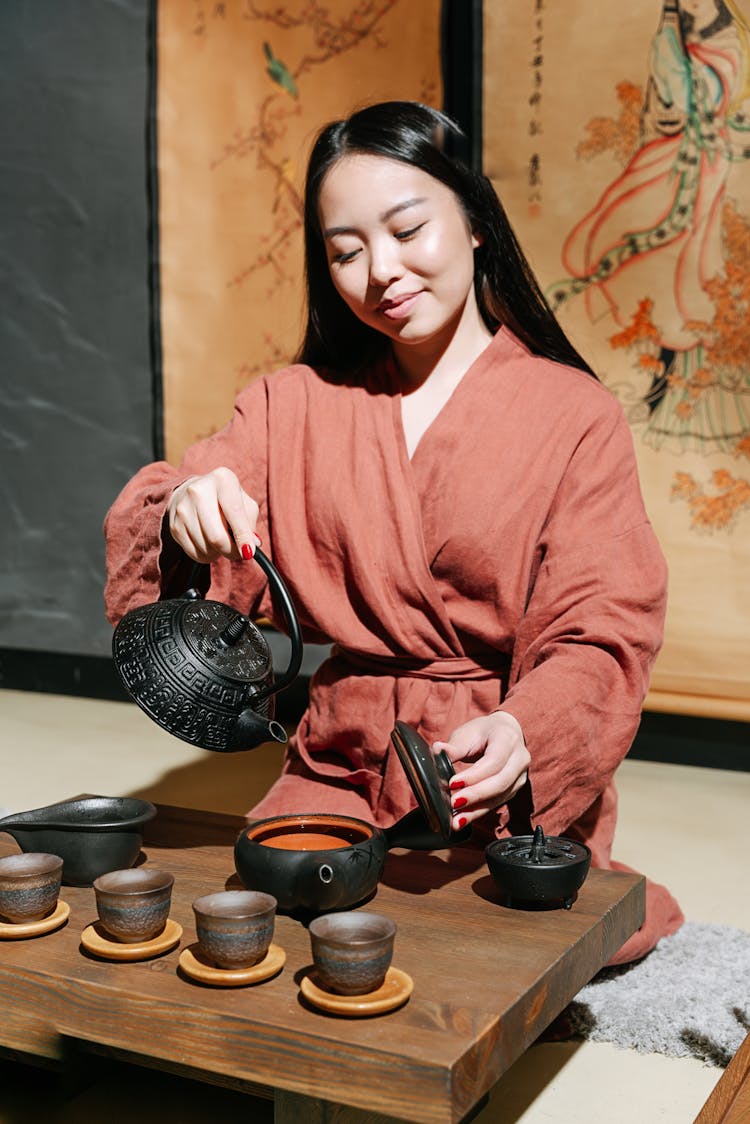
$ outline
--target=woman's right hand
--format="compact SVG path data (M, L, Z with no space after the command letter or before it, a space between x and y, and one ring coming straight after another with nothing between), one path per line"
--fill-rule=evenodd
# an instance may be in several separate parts
M250 559L261 542L255 531L259 511L258 504L243 490L235 473L227 467L220 467L206 474L189 477L174 490L166 508L169 531L173 539L190 558L199 563L210 563L222 557L234 560Z

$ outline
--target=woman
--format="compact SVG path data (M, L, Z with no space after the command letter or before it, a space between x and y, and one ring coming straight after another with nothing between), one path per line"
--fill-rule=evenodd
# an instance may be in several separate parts
M251 814L333 810L389 825L416 805L388 736L397 718L414 726L437 747L445 747L460 773L453 784L454 827L507 835L541 821L548 835L564 831L589 843L597 865L608 867L617 806L612 776L635 734L651 665L661 641L665 595L665 565L642 505L629 431L617 402L594 378L548 311L488 181L444 154L443 139L456 128L443 114L413 103L371 106L322 130L309 159L305 214L308 322L298 364L259 379L239 395L231 425L188 451L178 469L162 463L147 467L127 486L106 519L109 548L108 613L113 622L134 606L183 591L190 561L211 562L211 596L274 617L260 569L247 563L261 537L290 589L307 640L335 645L311 683L310 704L288 749L283 775ZM622 950L624 960L641 954L682 921L679 909L664 889L653 887L648 927Z
M549 293L555 310L571 297L584 292L588 314L593 322L608 312L620 328L627 327L644 301L648 300L662 366L645 397L646 413L645 440L655 447L694 448L701 451L732 450L748 431L747 384L715 373L714 384L697 395L694 378L704 367L705 345L702 333L717 313L709 292L710 281L726 269L721 223L728 176L734 165L750 157L750 32L741 12L728 0L666 0L661 23L652 44L649 89L643 116L643 142L622 172L567 238L562 251L563 264L572 278L554 285Z

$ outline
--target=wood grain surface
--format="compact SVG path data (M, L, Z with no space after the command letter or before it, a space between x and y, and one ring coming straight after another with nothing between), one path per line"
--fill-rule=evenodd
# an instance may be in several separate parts
M719 1080L695 1121L695 1124L746 1124L750 1119L750 1034L748 1034Z
M161 806L156 819L148 826L141 859L175 874L171 917L185 929L180 946L157 959L133 964L98 960L81 949L80 932L97 918L93 889L63 886L62 895L72 911L63 929L31 940L0 942L0 1047L49 1059L61 1058L72 1040L174 1072L189 1072L210 1081L257 1084L424 1124L459 1121L644 920L645 884L640 875L592 870L571 910L526 911L504 908L488 874L482 849L467 846L439 852L391 851L381 883L368 906L393 917L398 927L393 964L412 976L415 991L404 1008L376 1018L346 1020L308 1007L298 992L300 978L311 966L309 935L300 919L279 915L273 940L288 954L282 973L267 982L243 989L215 989L192 982L177 969L180 950L196 941L191 901L213 890L241 887L234 870L233 844L244 822L238 817ZM18 850L12 837L0 833L0 856Z

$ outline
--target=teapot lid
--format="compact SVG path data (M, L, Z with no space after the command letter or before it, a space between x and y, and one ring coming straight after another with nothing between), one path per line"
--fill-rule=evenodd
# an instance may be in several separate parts
M415 796L431 830L446 840L452 839L452 810L449 783L454 773L453 765L444 750L434 755L428 744L414 728L398 720L391 734L391 740L400 760Z
M195 655L203 668L219 682L223 680L255 684L271 671L271 656L265 640L249 618L220 602L200 599L185 598L177 602L178 609L175 619L175 639Z

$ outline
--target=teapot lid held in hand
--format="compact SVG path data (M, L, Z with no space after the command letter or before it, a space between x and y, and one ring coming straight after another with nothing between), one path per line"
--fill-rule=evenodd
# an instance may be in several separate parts
M454 773L453 765L444 750L434 755L427 743L415 729L404 722L397 721L391 735L391 739L421 809L431 830L446 840L454 838L452 830L452 810L449 783Z

